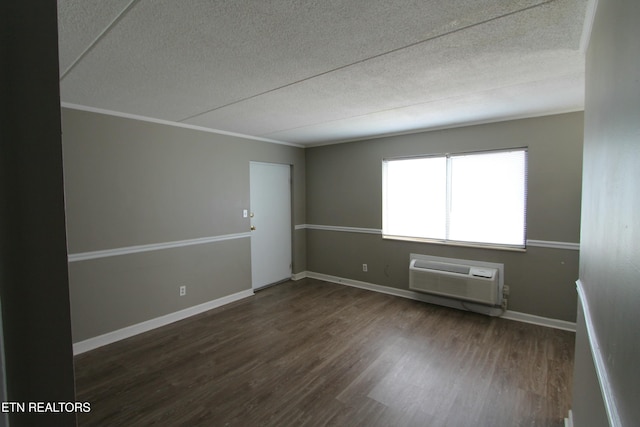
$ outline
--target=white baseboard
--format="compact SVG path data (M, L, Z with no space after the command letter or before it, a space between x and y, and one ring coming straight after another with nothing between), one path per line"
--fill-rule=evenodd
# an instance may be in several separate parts
M507 310L505 314L501 317L505 319L517 321L564 330L572 332L576 332L576 323L557 319L543 317L535 315L515 311Z
M301 273L297 273L295 280L299 280L307 277L364 289L415 300L443 305L454 308L464 309L461 304L453 300L407 290L394 288L345 278L307 271ZM543 317L530 314L507 310L501 317L505 319L517 321L548 327L575 332L577 325L573 322ZM474 306L482 310L490 310L490 308L478 304ZM494 313L488 312L484 314L496 315Z
M249 289L185 309L156 318L133 325L79 342L73 344L73 354L76 355L140 334L204 312L239 300L254 295L253 289Z
M305 270L304 272L296 273L292 274L291 279L291 280L296 281L303 279L307 277L307 273Z
M85 340L73 344L73 354L77 355L169 324L242 299L254 295L253 289L249 289L195 306L130 326ZM396 296L420 301L439 304L455 308L465 309L448 299L406 290L323 274L307 271L293 274L291 278L296 281L306 278L312 278ZM571 331L575 332L575 323L523 313L508 310L501 318Z

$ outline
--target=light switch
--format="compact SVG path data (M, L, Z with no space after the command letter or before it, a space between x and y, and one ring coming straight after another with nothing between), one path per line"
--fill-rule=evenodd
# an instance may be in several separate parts
M248 216L248 210L244 209L243 212L243 218L247 218Z

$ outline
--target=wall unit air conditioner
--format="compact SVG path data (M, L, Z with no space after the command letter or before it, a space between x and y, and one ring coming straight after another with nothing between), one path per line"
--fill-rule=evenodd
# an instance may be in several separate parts
M409 269L409 289L416 291L466 301L493 306L498 306L502 305L503 291L502 264L487 263L467 260L459 260L411 254Z

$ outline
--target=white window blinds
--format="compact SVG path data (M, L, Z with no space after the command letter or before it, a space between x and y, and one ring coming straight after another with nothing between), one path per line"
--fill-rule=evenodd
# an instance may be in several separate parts
M390 237L428 239L440 241L462 242L524 248L526 236L526 198L527 152L525 148L512 150L484 152L402 159L384 160L383 165L383 236Z

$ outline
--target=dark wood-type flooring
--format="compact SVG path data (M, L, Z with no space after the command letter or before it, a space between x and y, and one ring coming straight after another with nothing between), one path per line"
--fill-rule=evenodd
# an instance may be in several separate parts
M91 402L91 413L78 414L79 426L367 426L471 426L475 427L520 426L562 426L570 404L574 341L573 333L441 307L392 296L306 278L297 282L288 282L260 291L252 297L75 357L77 400Z

